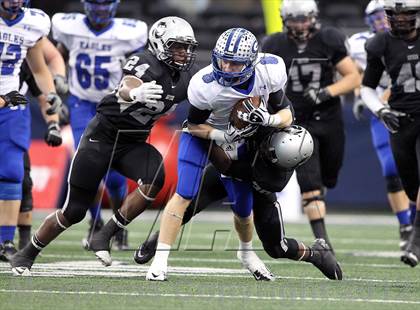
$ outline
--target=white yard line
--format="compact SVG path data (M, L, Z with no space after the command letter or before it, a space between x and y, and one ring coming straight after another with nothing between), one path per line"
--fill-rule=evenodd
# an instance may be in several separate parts
M123 262L115 261L112 266L105 268L97 261L69 261L63 262L36 264L32 270L33 277L75 277L90 276L113 277L119 278L128 277L139 277L143 278L148 269L148 266L127 265ZM224 268L185 267L169 267L169 274L174 276L201 277L216 277L253 278L246 269ZM345 281L379 283L417 283L420 281L400 280L372 279L360 278L345 278ZM315 281L330 281L323 277L303 277L283 276L279 275L278 279L308 280ZM0 264L0 274L11 274L10 267L6 264Z
M243 300L245 299L262 301L260 300L287 301L298 301L341 302L373 303L388 304L420 304L420 301L415 300L411 301L405 300L369 299L355 298L357 299L347 298L330 298L308 297L292 297L270 296L239 295L205 294L189 294L167 293L153 293L131 292L117 292L95 291L84 291L74 292L68 291L30 290L0 289L0 293L18 293L41 294L70 295L98 295L113 296L136 297L165 297L174 298L181 297L206 299L210 298L217 299L239 299Z

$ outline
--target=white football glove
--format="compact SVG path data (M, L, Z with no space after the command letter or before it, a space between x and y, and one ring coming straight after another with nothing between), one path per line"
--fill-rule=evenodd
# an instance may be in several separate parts
M242 129L238 129L233 126L229 124L227 131L224 132L224 138L225 142L230 143L240 141L240 140L253 135L257 130L258 126L251 124L247 126Z
M157 104L158 100L162 99L163 90L161 85L157 84L156 85L156 81L150 81L152 82L148 82L144 83L138 87L131 89L129 93L129 96L133 101L148 104Z
M237 114L238 118L251 124L255 124L265 126L277 126L281 120L277 119L281 116L273 114L273 115L269 113L266 106L263 100L258 108L254 107L250 99L243 101L243 105L247 112L238 111Z

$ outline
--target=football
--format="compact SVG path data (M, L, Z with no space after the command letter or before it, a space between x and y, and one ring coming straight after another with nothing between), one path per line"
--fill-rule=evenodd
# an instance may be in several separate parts
M246 110L243 104L245 101L249 100L255 108L259 108L261 101L261 97L257 96L246 98L240 100L234 105L230 114L229 122L236 128L238 129L242 129L246 127L249 123L240 119L238 116L238 111L245 112L246 112Z

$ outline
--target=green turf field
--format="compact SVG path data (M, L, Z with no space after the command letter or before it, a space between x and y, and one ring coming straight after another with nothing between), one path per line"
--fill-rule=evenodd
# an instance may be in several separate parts
M92 253L81 250L80 241L86 232L87 226L86 222L73 227L47 248L34 266L32 278L17 278L12 276L7 264L0 263L0 309L152 309L306 309L420 309L420 266L414 269L400 263L399 258L396 224L389 220L383 222L376 220L374 225L359 224L360 219L354 219L350 216L341 217L347 224L330 220L329 232L346 279L339 282L328 280L310 264L281 260L272 260L262 251L257 251L277 277L275 282L257 282L237 261L235 248L237 241L229 220L207 221L207 212L199 216L200 220L186 227L179 250L171 253L168 282L148 282L144 279L147 267L135 264L132 259L133 251L113 252L114 265L107 268L101 266ZM130 224L130 247L137 247L137 242L145 239L153 220L148 217ZM287 235L299 238L308 243L312 240L310 226L304 222L286 225ZM261 249L259 243L255 241L255 247Z

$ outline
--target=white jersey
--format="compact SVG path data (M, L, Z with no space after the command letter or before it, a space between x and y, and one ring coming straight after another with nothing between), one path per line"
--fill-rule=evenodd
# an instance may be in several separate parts
M249 84L249 90L239 90L232 87L227 87L220 85L213 77L212 70L212 64L202 69L193 76L188 87L188 100L192 105L201 110L208 110L212 111L207 121L208 124L218 129L226 130L229 122L229 116L233 107L238 100L255 96L262 96L267 101L270 93L276 92L284 88L287 80L287 76L285 64L282 58L268 53L259 53L257 61L258 63L255 68L255 76Z
M23 13L14 20L10 21L0 18L0 96L14 90L19 91L19 74L22 63L26 57L28 49L32 47L43 37L49 34L51 24L48 15L39 9L25 8Z
M118 84L122 77L122 66L126 59L126 55L130 54L144 47L147 42L147 25L143 22L137 20L122 18L114 18L110 26L99 32L97 32L89 27L85 14L74 13L70 14L58 13L52 17L52 26L53 36L55 40L63 44L69 52L69 83L70 93L84 100L88 100L94 102L99 102L105 95L113 90Z
M363 71L366 69L367 63L367 53L365 49L365 45L367 41L375 35L374 33L367 31L358 33L352 35L348 41L350 52L350 56ZM388 88L390 84L390 81L388 76L385 71L381 79L380 84L377 89L378 94L382 96L384 89Z

